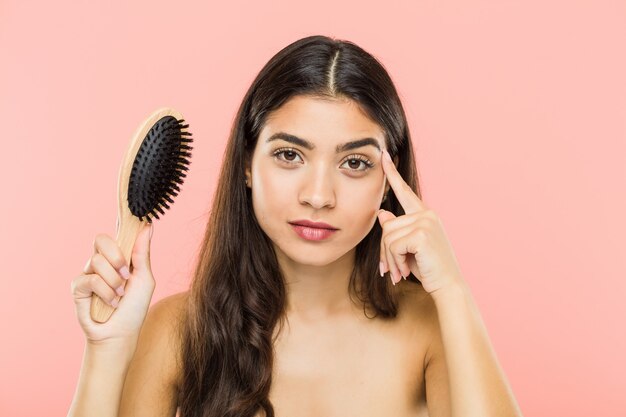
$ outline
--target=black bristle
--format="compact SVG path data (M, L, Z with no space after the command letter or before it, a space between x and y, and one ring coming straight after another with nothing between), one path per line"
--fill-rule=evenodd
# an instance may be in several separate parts
M182 184L186 174L182 171L188 171L192 147L187 144L193 142L192 133L181 130L189 127L188 123L183 125L184 119L177 120L174 116L165 116L155 123L145 137L138 151L131 170L128 189L128 203L131 213L141 220L145 219L151 223L153 217L159 219L157 211L165 215L162 205L166 210L170 207L166 202L173 203L172 197L177 196L180 189L176 184Z

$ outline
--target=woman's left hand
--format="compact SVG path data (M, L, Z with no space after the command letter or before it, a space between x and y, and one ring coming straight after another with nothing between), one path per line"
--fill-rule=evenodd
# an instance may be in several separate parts
M392 213L383 209L379 211L378 218L383 230L381 241L381 250L382 272L391 271L391 278L394 285L401 280L402 276L406 277L411 273L420 281L425 291L431 294L443 288L451 287L462 283L461 273L455 255L438 216L423 203L401 176L385 150L381 162L385 176L406 214L397 217Z

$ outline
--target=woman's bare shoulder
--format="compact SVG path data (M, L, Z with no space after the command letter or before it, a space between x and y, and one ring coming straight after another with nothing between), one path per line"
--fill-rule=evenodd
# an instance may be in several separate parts
M400 297L401 307L407 308L407 311L416 314L420 317L436 313L434 301L428 292L426 292L421 284L417 282L406 280L402 280L399 284L400 288L398 290Z
M154 330L161 334L167 333L168 337L174 338L180 328L186 309L189 292L185 291L167 296L156 302L150 307L143 327L148 327L147 331Z
M399 284L400 286L399 290L400 309L403 321L406 325L415 330L430 333L434 331L438 325L437 309L432 296L426 292L421 284L417 282L401 280Z
M155 314L161 314L167 319L172 319L181 318L181 314L184 313L190 291L184 291L182 292L176 293L165 297L154 304L151 308Z
M189 291L185 291L166 296L152 305L148 313L144 327L147 325L146 331L155 334L149 338L153 349L159 349L158 354L168 367L170 377L174 381L174 385L178 386L180 375L181 351L181 327L184 322L187 304L189 295ZM155 339L160 339L161 343L155 343Z
M160 300L151 306L144 321L138 340L136 350L127 373L120 405L119 416L135 415L170 416L175 415L177 394L181 375L180 368L180 337L179 332L182 315L185 310L187 292L170 295Z

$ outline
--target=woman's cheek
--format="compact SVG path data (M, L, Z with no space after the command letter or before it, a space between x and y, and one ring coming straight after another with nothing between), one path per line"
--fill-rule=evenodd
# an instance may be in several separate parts
M293 180L287 176L274 172L274 174L269 176L265 179L266 187L268 191L268 195L273 198L272 199L275 205L284 205L285 201L283 200L287 200L291 197L292 199L294 194L293 183L292 185Z
M357 208L356 213L366 208L373 207L378 208L381 198L380 193L380 185L375 181L368 181L364 180L361 184L356 185L352 184L349 194L349 200L352 206Z

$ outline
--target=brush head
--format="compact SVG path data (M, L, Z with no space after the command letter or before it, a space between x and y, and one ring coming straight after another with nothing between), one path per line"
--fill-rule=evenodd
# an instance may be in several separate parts
M172 197L177 196L180 189L176 184L182 184L190 161L192 147L187 145L193 141L191 134L185 130L190 125L184 124L184 119L178 119L173 116L169 115L161 118L152 126L141 143L136 155L129 178L128 191L128 207L132 214L141 220L145 219L151 224L153 216L159 219L157 211L164 215L163 207L169 209L167 202L173 203Z

